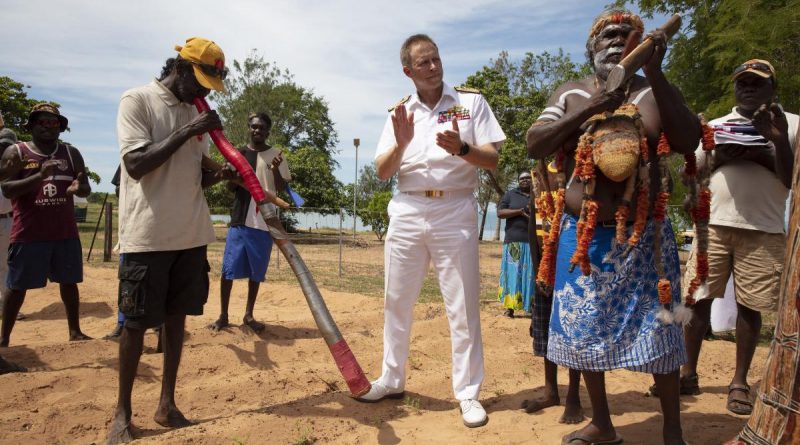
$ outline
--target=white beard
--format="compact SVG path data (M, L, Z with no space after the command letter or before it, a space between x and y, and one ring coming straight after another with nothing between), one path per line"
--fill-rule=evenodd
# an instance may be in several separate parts
M617 65L617 63L611 62L606 62L607 58L613 55L622 54L624 49L620 47L609 47L594 54L593 61L595 74L602 79L606 79L611 70Z

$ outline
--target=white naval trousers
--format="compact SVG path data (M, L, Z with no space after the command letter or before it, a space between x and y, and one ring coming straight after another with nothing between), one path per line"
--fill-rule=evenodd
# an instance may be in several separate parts
M457 400L477 399L484 376L483 355L479 308L479 283L477 205L471 193L456 197L433 198L397 193L388 206L390 221L385 243L385 296L384 353L380 383L392 389L404 389L414 304L417 299L431 261L437 274L449 322L452 350L452 385Z

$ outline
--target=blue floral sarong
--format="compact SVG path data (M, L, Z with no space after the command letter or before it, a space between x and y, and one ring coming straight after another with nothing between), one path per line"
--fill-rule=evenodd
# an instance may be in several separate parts
M579 266L569 273L569 261L576 247L576 217L566 214L563 219L557 255L553 302L547 356L550 361L572 369L591 371L605 371L621 368L648 373L665 374L675 371L687 360L682 329L678 324L664 325L655 318L662 305L658 302L657 281L652 245L655 223L649 221L637 246L626 256L621 255L626 246L611 246L616 230L612 227L597 227L589 248L591 275L583 276ZM671 280L673 303L680 302L680 272L678 254L671 223L666 220L662 227L662 260L666 278Z
M524 310L530 313L531 307L531 296L534 291L534 284L532 280L532 259L530 253L530 247L528 242L510 242L503 245L503 251L499 283L498 298L503 308L515 310Z

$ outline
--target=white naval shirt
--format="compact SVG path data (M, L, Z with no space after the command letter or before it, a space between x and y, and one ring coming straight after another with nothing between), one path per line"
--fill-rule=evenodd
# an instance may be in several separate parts
M398 190L402 192L433 190L453 191L467 189L471 190L478 186L477 167L458 156L453 156L436 144L436 134L452 128L452 117L457 116L461 140L473 146L477 146L494 143L497 149L506 138L489 105L480 93L459 92L444 82L442 97L433 109L429 109L419 98L415 92L405 104L409 114L414 112L414 137L405 151L398 173ZM390 150L396 143L391 117L394 111L390 111L377 147L375 158Z

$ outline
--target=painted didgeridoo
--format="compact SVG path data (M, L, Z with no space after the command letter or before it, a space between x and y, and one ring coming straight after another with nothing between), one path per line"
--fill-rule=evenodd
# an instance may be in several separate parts
M252 168L244 157L227 139L220 128L209 131L210 137L226 160L233 165L242 178L243 183L254 199L262 216L269 227L271 234L296 276L317 325L330 350L337 367L344 378L352 395L358 397L368 392L371 386L358 362L343 337L331 315L309 270L286 233L278 217L268 206L269 201ZM211 111L204 98L194 98L194 104L199 112Z

